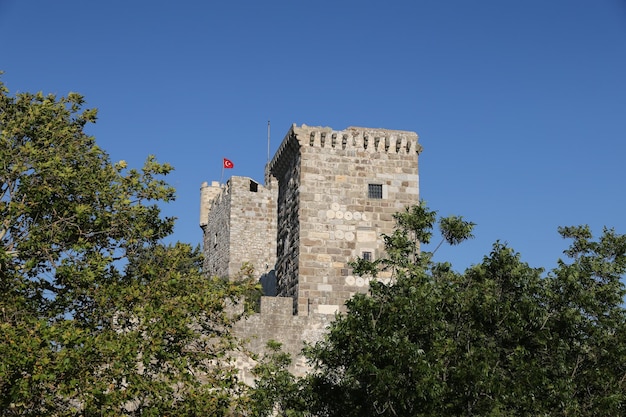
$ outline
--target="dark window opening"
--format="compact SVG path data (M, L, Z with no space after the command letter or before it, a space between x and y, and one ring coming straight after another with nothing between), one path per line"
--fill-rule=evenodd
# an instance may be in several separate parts
M253 192L258 192L258 183L255 183L257 182L251 180L250 183L250 191Z
M366 261L372 261L372 252L368 251L364 251L362 254L362 259Z
M383 188L382 184L368 184L368 197L374 199L382 199L383 197Z

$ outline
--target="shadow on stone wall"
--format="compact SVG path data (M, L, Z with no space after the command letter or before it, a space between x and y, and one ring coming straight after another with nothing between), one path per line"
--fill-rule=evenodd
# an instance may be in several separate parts
M259 280L262 286L263 295L271 297L275 297L277 294L277 280L276 273L274 269L262 275Z

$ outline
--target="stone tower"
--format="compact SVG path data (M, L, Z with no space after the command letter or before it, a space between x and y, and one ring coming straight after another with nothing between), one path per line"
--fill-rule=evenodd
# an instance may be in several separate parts
M273 271L276 260L276 192L263 186L250 178L233 176L223 185L214 181L210 186L205 182L201 187L200 225L203 231L204 269L209 275L235 278L245 262L251 265L259 276L273 276Z
M391 234L395 225L392 215L408 206L419 202L418 155L421 148L418 144L418 136L414 132L353 127L340 131L328 128L293 125L266 169L278 183L277 210L277 254L276 271L278 296L293 298L295 315L332 314L341 309L345 301L355 293L367 291L368 283L365 279L353 276L347 263L357 257L365 257L373 260L381 256L384 250L384 244L381 234Z

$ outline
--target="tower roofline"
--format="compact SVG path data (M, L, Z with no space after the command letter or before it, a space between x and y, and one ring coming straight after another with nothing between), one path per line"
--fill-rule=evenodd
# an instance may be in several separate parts
M279 175L288 165L288 161L301 146L309 146L323 148L330 150L341 150L354 149L374 153L378 152L391 153L406 153L415 152L419 154L423 148L418 143L418 134L411 131L395 130L380 128L356 127L352 126L342 130L335 130L329 127L313 126L302 125L298 126L294 123L290 128L267 168L275 175Z

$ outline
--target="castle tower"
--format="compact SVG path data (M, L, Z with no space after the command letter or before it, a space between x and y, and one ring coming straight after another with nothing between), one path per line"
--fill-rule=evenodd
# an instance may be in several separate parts
M235 278L245 262L251 264L259 277L275 276L273 271L276 260L276 192L265 187L250 178L232 176L224 186L214 180L210 186L205 182L201 187L200 225L203 231L204 261L204 270L208 275Z
M416 132L352 127L340 132L328 128L293 125L266 170L278 181L277 220L277 255L276 270L278 296L294 298L294 313L299 315L320 314L334 314L354 293L367 291L369 281L352 275L347 263L358 256L374 260L383 255L384 244L381 234L391 234L395 225L392 215L419 201L418 156L421 149Z

